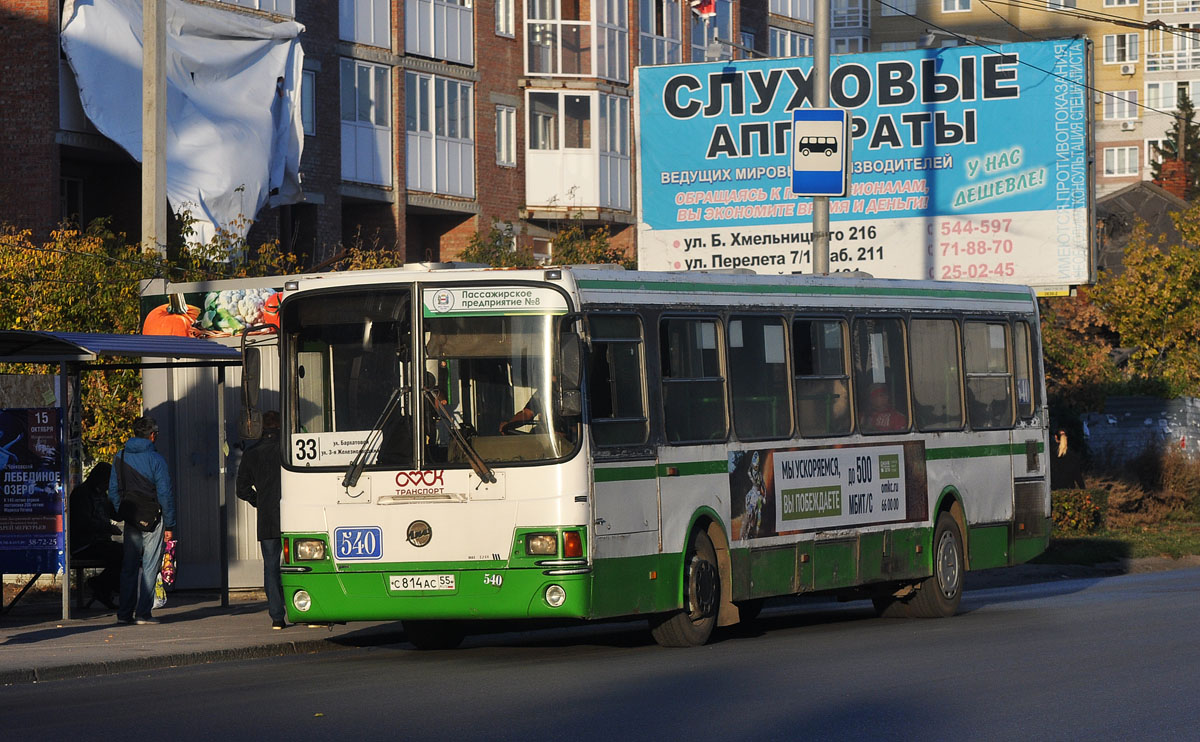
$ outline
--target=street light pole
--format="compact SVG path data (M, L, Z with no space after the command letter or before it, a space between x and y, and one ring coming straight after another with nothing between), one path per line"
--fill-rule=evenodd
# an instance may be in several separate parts
M166 131L165 0L143 0L142 143L142 244L144 252L154 252L166 257L166 228L167 220L165 198L166 166Z
M829 103L830 57L829 51L830 15L830 0L814 0L814 51L813 58L814 96L814 108L827 108ZM814 196L812 229L813 235L813 273L817 275L825 275L829 273L829 196L824 196Z

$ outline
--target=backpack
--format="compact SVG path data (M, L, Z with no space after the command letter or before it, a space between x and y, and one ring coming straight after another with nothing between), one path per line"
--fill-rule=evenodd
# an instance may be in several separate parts
M129 526L143 532L152 532L157 528L162 516L162 510L156 496L156 489L154 483L124 461L123 455L118 455L118 492L121 498L121 503L118 513L121 519Z

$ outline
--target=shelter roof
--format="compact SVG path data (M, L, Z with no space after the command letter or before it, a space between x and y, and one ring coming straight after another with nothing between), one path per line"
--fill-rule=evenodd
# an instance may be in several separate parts
M0 330L0 362L57 363L73 361L86 362L93 361L102 355L130 358L164 358L237 361L241 358L239 348L226 346L209 339L168 336L10 330Z

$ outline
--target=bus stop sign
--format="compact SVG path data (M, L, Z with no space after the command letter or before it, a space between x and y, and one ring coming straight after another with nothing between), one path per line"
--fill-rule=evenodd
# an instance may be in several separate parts
M792 164L792 192L794 196L824 196L841 197L846 195L849 181L850 143L847 112L839 109L797 109L793 111Z

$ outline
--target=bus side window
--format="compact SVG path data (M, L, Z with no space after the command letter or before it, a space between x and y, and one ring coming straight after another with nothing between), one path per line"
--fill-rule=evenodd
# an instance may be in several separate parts
M643 351L643 331L640 318L635 315L590 315L589 322L592 343L589 359L588 390L593 439L598 447L638 445L646 442L649 429L644 390Z
M797 417L801 435L805 437L820 437L849 434L852 428L850 390L847 358L846 323L836 319L798 319L793 321L793 362Z
M856 406L859 430L864 434L906 432L910 426L907 363L903 322L899 319L886 318L861 318L854 321L853 351Z
M785 346L785 325L782 316L742 316L730 318L728 329L728 360L734 429L738 438L744 440L782 439L791 436L792 420Z
M662 320L660 338L660 358L665 430L668 441L674 443L721 441L726 438L727 426L725 414L725 381L721 374L718 321L706 318L671 318Z
M1033 417L1037 407L1037 397L1039 390L1033 380L1033 355L1031 345L1031 337L1029 325L1024 321L1017 321L1014 325L1014 366L1016 390L1017 412L1019 418L1026 419Z
M913 382L914 416L917 428L923 431L958 430L963 424L960 342L957 324L953 319L913 319L910 326L910 347Z
M1002 322L969 321L965 325L965 362L969 420L973 429L999 429L1012 427L1014 420L1012 384L1013 378L1009 364L1010 355L1009 348L1008 325Z

